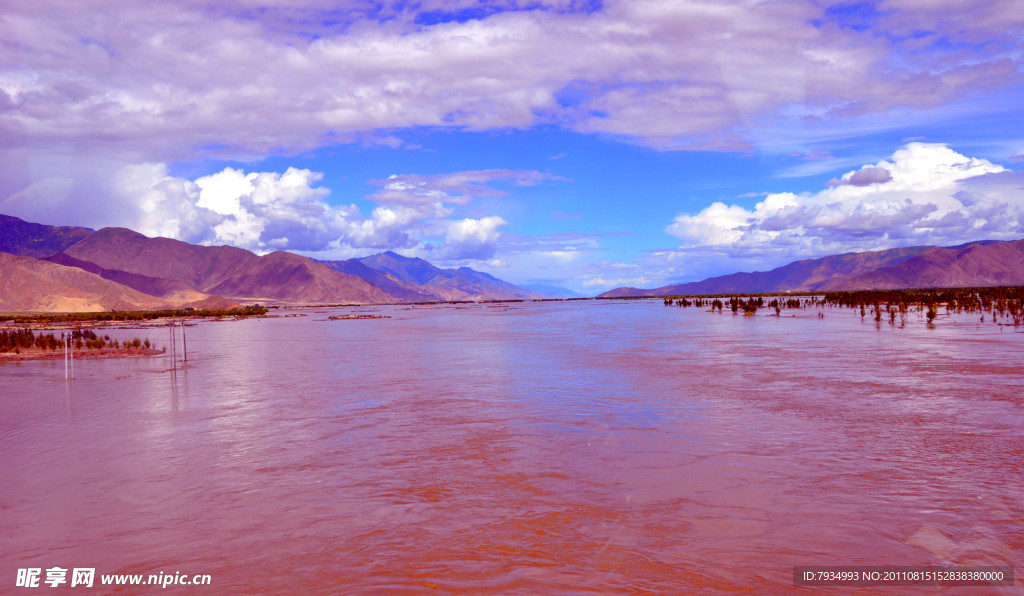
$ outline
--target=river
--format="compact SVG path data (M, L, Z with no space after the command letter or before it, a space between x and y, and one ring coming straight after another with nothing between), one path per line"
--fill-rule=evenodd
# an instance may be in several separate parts
M1012 565L1024 567L1024 332L944 314L933 327L913 318L903 329L862 319L851 310L795 311L750 317L666 307L659 301L560 302L298 310L297 316L199 323L187 328L188 361L172 373L169 357L76 361L76 380L64 382L64 361L0 362L0 591L11 594L20 568L93 568L100 574L209 574L212 586L163 590L167 593L572 593L788 592L796 565ZM108 331L119 338L147 337L159 345L169 344L167 327ZM370 312L391 318L331 321L329 314Z

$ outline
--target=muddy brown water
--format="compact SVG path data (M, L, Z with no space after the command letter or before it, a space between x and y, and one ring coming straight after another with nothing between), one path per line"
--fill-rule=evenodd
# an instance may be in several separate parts
M63 382L63 362L0 362L0 593L12 592L18 568L93 567L99 573L209 573L213 586L186 593L581 593L790 592L795 565L1013 565L1024 568L1024 332L975 322L975 316L941 317L933 328L912 317L904 329L862 320L851 311L800 312L795 318L717 314L662 306L661 301L595 301L478 306L362 309L391 319L326 320L351 310L304 311L307 316L197 324L187 329L190 364L171 374L168 358L78 361L75 382ZM166 328L121 332L167 344Z

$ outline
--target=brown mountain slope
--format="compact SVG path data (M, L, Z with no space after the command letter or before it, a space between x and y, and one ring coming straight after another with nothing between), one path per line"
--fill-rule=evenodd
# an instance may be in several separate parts
M350 302L367 303L399 301L374 285L356 276L335 271L314 260L291 253L279 251L258 258L254 261L247 260L245 265L237 268L233 276L207 290L211 293L219 295L309 303L329 303Z
M815 259L803 259L766 272L744 272L710 278L702 281L666 286L650 290L631 288L617 288L599 296L601 297L646 296L660 296L694 294L756 293L784 291L812 291L825 288L854 276L907 260L934 248L930 246L920 246L858 253L847 253Z
M7 312L34 311L53 312L80 312L166 308L173 306L168 301L142 293L77 268L64 266L32 258L0 252L0 310Z
M190 289L201 291L225 281L233 275L236 267L248 267L259 258L251 252L232 247L202 247L167 238L150 238L126 228L103 228L88 238L64 251L66 255L98 266L104 269L115 270L149 277L178 281Z
M15 217L0 214L0 251L19 255L39 258L49 256L59 252L80 241L92 233L90 229L78 227L60 226L52 226L27 222Z
M147 294L164 298L179 295L183 292L192 291L190 287L182 282L164 278L152 277L119 270L103 268L93 263L74 258L64 252L41 259L69 267L76 267ZM201 297L203 294L195 293Z
M261 257L242 249L225 246L214 247L198 246L167 238L150 238L124 228L103 228L65 251L66 255L105 269L176 282L193 291L224 296L239 300L268 300L297 303L354 302L387 302L396 300L372 284L358 277L335 271L311 259L290 253L278 252Z
M827 289L841 290L860 289L880 289L995 286L1006 285L1024 285L1024 240L1008 242L997 242L989 244L972 244L962 248L937 248L896 264L854 276L828 285Z

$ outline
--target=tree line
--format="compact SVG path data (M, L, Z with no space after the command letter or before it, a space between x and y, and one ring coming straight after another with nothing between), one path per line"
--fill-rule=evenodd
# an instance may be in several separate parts
M8 330L0 331L0 353L18 353L33 349L47 351L55 351L64 349L64 340L53 333L36 333L29 329ZM94 331L87 329L74 329L68 334L75 349L80 350L86 349L97 350L106 348L117 349L138 350L142 349L149 350L153 348L149 339L136 338L120 342L108 335L98 336Z
M267 308L260 306L247 306L242 308L220 309L193 309L120 311L81 313L55 313L32 315L6 315L0 316L0 321L10 321L16 324L35 323L128 321L152 320L162 318L205 318L228 317L247 317L264 315L268 312Z

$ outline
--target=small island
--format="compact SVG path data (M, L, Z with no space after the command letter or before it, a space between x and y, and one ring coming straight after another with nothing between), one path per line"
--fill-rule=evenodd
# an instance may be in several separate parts
M36 333L29 329L19 329L10 331L0 331L0 360L40 360L65 358L65 348L70 346L76 358L98 359L107 358L154 356L166 353L166 348L157 349L148 339L135 338L121 342L106 335L100 336L90 329L75 329L59 337L52 333Z

